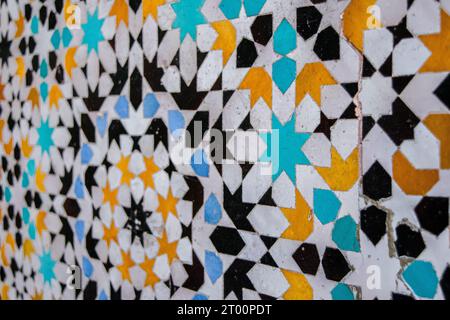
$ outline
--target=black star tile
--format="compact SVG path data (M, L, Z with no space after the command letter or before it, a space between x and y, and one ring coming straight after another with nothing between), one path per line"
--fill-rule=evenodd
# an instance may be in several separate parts
M382 129L386 132L391 139L397 146L401 145L403 141L408 140L414 139L414 130L417 125L420 121L417 117L406 105L399 97L394 102L392 108L392 115L385 115L381 117L378 121L378 123Z
M248 271L256 264L247 260L236 259L230 266L224 274L224 297L227 297L230 292L234 292L238 299L242 300L242 291L244 288L247 289L254 290L254 287L251 281L247 275Z
M147 223L147 218L149 218L152 213L144 210L143 205L143 200L137 203L133 197L131 197L131 206L125 209L128 219L124 227L131 231L131 241L133 242L135 238L139 238L141 244L144 244L144 234L152 234L152 233Z
M323 133L331 142L331 130L332 126L336 123L337 119L330 119L322 112L321 111L320 117L320 121L319 125L315 130L314 132L317 133Z
M394 46L396 46L401 40L409 38L413 38L413 36L410 32L407 27L407 18L405 17L397 26L387 27L388 30L393 34L394 40Z

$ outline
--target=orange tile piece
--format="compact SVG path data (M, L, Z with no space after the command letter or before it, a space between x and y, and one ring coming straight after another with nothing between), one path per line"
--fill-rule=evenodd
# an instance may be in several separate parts
M427 117L424 121L425 126L431 131L440 142L440 163L441 169L450 169L450 114L432 114Z
M419 170L413 167L409 160L400 152L402 151L397 151L393 157L393 177L397 183L406 194L411 195L419 195L423 196L427 194L439 180L439 170Z

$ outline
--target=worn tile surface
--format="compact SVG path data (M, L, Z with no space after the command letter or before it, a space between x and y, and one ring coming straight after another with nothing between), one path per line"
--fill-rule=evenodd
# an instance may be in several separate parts
M450 243L449 236L450 158L450 0L172 0L30 1L0 1L0 298L7 299L450 299ZM72 270L80 285L75 291L69 278ZM194 139L183 141L186 131ZM224 146L213 148L219 140Z

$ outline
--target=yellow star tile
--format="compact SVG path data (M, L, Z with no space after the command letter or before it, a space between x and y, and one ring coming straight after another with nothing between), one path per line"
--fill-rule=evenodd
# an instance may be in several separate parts
M165 4L166 0L143 0L143 20L145 21L149 15L153 15L152 16L156 22L158 15L158 7L161 5Z
M281 237L287 239L299 241L305 241L313 231L314 225L314 218L313 220L311 209L298 190L296 190L296 205L295 209L287 208L282 208L281 210L289 222L290 226L285 230Z
M331 153L331 168L321 167L316 167L317 171L327 183L332 190L339 191L347 191L351 189L355 184L358 180L359 176L359 149L356 147L347 159L343 159L336 149L332 146Z
M129 254L123 251L122 252L122 264L117 267L121 274L122 278L124 281L127 280L131 282L130 273L129 274L129 269L134 266L134 263Z
M116 228L114 221L112 221L110 227L108 228L104 225L103 224L103 229L104 233L103 238L106 242L108 247L109 247L112 241L118 242L117 241L117 237L119 230L120 229Z
M70 77L72 77L72 72L73 68L77 67L77 64L75 60L76 47L72 47L74 48L68 48L66 53L65 60L65 68Z
M43 300L43 292L37 292L33 295L32 295L31 299L34 300Z
M15 252L15 250L16 246L14 237L12 233L8 233L6 237L6 239L5 243L9 245L13 252Z
M321 106L321 92L322 86L336 84L335 80L326 68L320 61L316 63L312 63L306 64L302 70L299 74L296 80L296 104L299 105L302 101L307 93L314 99L318 106Z
M12 252L14 253L15 251L15 243L13 235L10 233L8 233L3 243L1 244L0 249L0 254L3 266L9 266L9 260L7 257L7 246L9 246L10 247Z
M171 191L169 187L169 191L167 197L168 198L164 198L158 194L158 199L159 205L157 209L157 211L161 213L163 217L163 219L165 222L167 218L169 213L171 213L175 215L176 216L177 215L176 206L179 200L173 196L172 192Z
M45 183L45 181L46 175L44 171L42 171L41 167L38 167L36 171L35 182L36 180L36 188L41 192L46 192Z
M0 255L3 267L4 266L9 266L9 262L6 255L6 245L4 242L0 247Z
M9 300L9 293L8 295L9 290L9 286L7 284L3 284L2 287L0 294L1 300Z
M39 211L39 212L36 219L36 228L38 232L38 233L42 238L42 235L43 231L47 230L47 227L45 223L46 213L45 211Z
M3 130L5 122L3 119L0 119L0 142L3 142Z
M38 108L39 106L39 93L35 87L34 87L32 88L31 88L28 96L27 99L28 100L30 101L33 108Z
M129 10L127 2L124 0L115 0L115 1L110 11L110 16L115 16L116 18L116 27L118 27L122 21L124 22L125 26L128 26L128 12Z
M290 288L284 293L283 298L286 300L313 300L313 290L311 286L304 275L290 271L286 270L282 270L283 274L290 285Z
M130 187L130 183L134 176L133 175L130 171L129 168L129 164L131 156L125 157L127 156L121 156L120 160L119 161L116 166L121 171L122 175L121 180L121 184L126 184Z
M4 96L3 92L5 85L1 83L0 84L0 101L4 100Z
M117 195L118 191L118 189L111 190L109 183L103 188L103 204L109 203L110 205L111 211L114 211L116 205L118 205Z
M364 30L368 30L370 21L373 20L373 25L381 26L381 23L367 10L372 6L376 4L376 0L352 0L346 8L343 15L343 32L345 36L359 51L363 52L364 36Z
M146 275L145 286L149 286L153 287L160 280L153 271L153 267L155 262L155 259L149 259L146 257L144 262L142 262L139 266L145 271Z
M71 18L73 14L72 10L69 10L72 5L72 4L70 0L66 0L64 6L64 18L67 24L69 25L69 22L72 22L69 19Z
M223 58L223 65L225 66L230 58L236 47L236 31L232 23L228 20L223 21L215 22L211 25L218 34L218 36L211 50L222 50Z
M16 60L17 68L16 73L19 78L21 83L25 75L26 70L25 69L25 65L23 57L17 57Z
M56 84L52 86L49 95L49 100L50 108L55 107L55 109L58 109L59 107L59 100L64 97L61 90L59 88Z
M35 251L33 243L33 241L29 239L27 239L24 241L23 248L23 252L25 257L27 258L31 258Z
M263 67L258 67L256 68L251 68L245 77L240 86L241 89L246 89L250 90L251 107L252 109L261 97L271 109L272 107L272 79Z
M145 188L149 188L154 189L154 182L153 175L159 171L159 167L155 164L152 157L146 158L148 157L144 157L145 171L139 175L140 179L143 181Z
M9 141L9 142L4 144L4 150L7 155L11 155L11 154L13 147L13 138L11 137Z
M167 254L168 261L170 266L172 262L177 256L177 253L176 253L178 241L174 241L170 243L169 244L166 232L165 230L161 239L159 239L159 247L158 256L161 256Z
M29 139L27 135L26 137L21 140L21 148L22 154L23 154L25 158L29 158L31 155L33 148L33 146L29 144Z
M24 30L24 17L22 13L23 12L19 12L19 16L18 20L15 21L16 25L16 31L15 38L19 38L22 34Z

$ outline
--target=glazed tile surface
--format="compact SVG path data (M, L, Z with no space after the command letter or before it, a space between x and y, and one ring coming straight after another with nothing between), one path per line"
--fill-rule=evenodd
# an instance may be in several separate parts
M450 298L450 256L449 213L450 181L450 0L164 0L36 1L0 1L0 299L443 299ZM69 278L80 280L75 289ZM189 133L192 139L184 141L184 133Z

